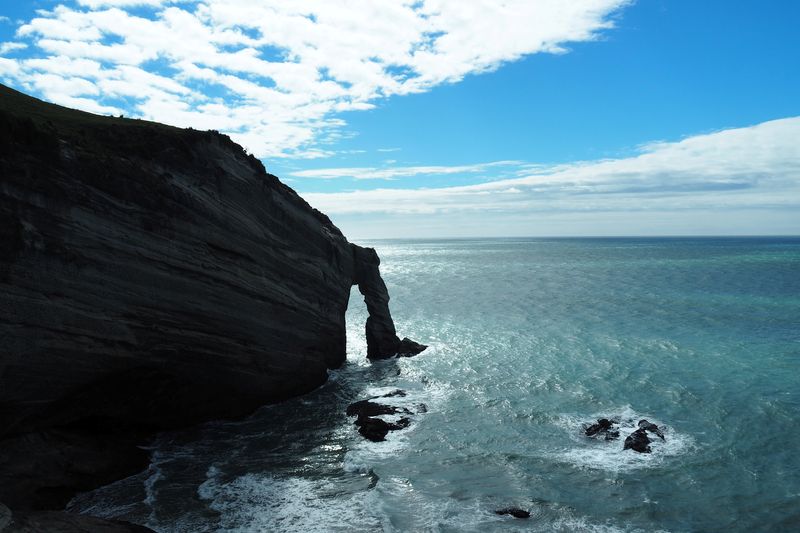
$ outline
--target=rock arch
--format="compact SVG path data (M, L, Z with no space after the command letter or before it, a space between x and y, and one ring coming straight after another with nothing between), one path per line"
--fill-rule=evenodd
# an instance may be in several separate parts
M388 306L389 300L388 291L379 271L380 260L374 248L364 248L353 244L354 274L353 285L357 285L364 299L368 312L368 316L366 324L366 337L368 350L367 357L371 359L384 359L399 356L408 356L415 355L426 349L427 346L419 344L407 338L401 339L397 336L395 326Z

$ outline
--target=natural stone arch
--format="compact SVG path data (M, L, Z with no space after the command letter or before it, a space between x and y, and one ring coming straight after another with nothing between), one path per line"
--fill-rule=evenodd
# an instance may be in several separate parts
M417 343L407 338L400 340L397 334L389 308L389 296L388 291L379 271L380 260L374 248L363 248L353 244L354 264L354 274L353 285L357 285L364 298L368 313L366 324L367 355L368 359L383 359L398 356L406 356L418 354L427 347Z

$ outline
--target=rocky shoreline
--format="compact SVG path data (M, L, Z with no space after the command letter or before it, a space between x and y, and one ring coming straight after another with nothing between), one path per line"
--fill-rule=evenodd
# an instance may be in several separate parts
M147 452L141 448L158 431L193 425L207 420L243 417L262 405L309 392L325 382L328 371L345 362L345 315L352 286L359 286L369 313L365 332L370 360L418 354L425 346L397 337L376 251L349 243L340 230L224 134L179 129L143 121L98 116L45 103L0 85L0 340L0 501L12 509L12 530L36 529L35 520L54 520L51 530L77 531L76 518L27 513L61 509L73 495L141 471L148 464ZM119 531L141 531L124 524L106 524Z

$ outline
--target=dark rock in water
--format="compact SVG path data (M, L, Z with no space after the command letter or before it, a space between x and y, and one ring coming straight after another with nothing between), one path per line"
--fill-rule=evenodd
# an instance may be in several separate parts
M609 419L601 418L603 419L598 419L597 423L593 424L586 428L585 433L586 436L594 436L602 431L606 431L612 427L612 423Z
M403 338L398 347L397 352L398 357L410 357L418 354L425 350L429 346L420 344L408 338Z
M656 425L650 422L645 419L638 421L638 427L645 430L649 432L655 433L659 437L660 437L662 441L666 441L664 435L660 428Z
M591 425L585 428L585 436L594 437L602 435L604 436L605 440L616 440L619 436L619 430L613 429L614 421L604 418L598 419L597 423Z
M392 424L392 430L404 429L410 425L410 419L406 417L401 417L397 422Z
M401 418L396 422L388 422L374 417L382 415L405 414L413 414L410 410L404 407L398 407L381 404L371 401L379 398L406 397L406 392L398 389L384 395L372 397L367 400L362 400L351 403L346 410L347 416L357 416L355 424L363 436L372 441L377 442L383 441L388 432L405 428L411 423L408 417Z
M420 413L426 413L428 412L428 408L426 404L424 403L419 403L417 406L417 412Z
M373 442L379 442L384 441L390 429L388 423L378 418L364 417L360 417L356 422L359 433L367 439Z
M372 489L376 487L380 479L380 478L371 468L370 470L369 468L368 475L370 479L368 486L369 489Z
M328 369L339 367L346 358L345 315L352 285L358 285L369 313L366 329L369 359L381 359L412 351L413 345L397 337L375 250L350 244L338 228L224 134L169 127L145 121L97 116L45 103L0 85L0 429L0 455L18 447L3 441L42 431L77 427L115 447L109 436L121 431L141 445L151 432L185 426L212 419L244 416L262 405L310 391L326 381ZM82 458L70 467L87 477L54 489L48 473L38 468L0 484L0 501L15 494L21 482L61 493L52 502L66 499L77 485L88 491L95 462Z
M381 398L402 397L404 397L408 394L404 391L399 389L396 390L389 393L374 397L371 399Z
M401 412L406 413L411 413L407 409L375 403L368 400L362 400L353 403L348 406L346 410L347 416L356 416L360 417L364 416L368 417L382 415L389 415L396 414Z
M389 431L393 431L405 428L410 424L410 420L405 417L399 419L396 423L388 422L378 418L364 416L360 416L355 423L358 427L359 433L370 441L377 442L384 441Z
M530 517L530 512L517 508L505 508L499 510L493 511L499 515L510 515L516 518L525 519Z
M640 453L651 453L651 449L649 445L651 441L648 437L645 429L639 428L627 437L624 442L624 450L631 449Z

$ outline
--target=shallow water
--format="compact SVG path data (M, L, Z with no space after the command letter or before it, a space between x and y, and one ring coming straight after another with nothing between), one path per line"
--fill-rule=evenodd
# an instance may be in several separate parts
M348 313L348 363L311 395L263 408L245 421L212 423L184 432L161 435L154 444L154 461L147 472L74 499L73 509L134 521L162 531L787 531L800 527L800 239L527 239L370 242L378 249L399 333L431 346L420 357L367 364L362 330L367 312L355 289ZM371 443L361 438L343 412L349 402L397 388L409 391L391 402L416 411L426 403L427 413L414 415L410 428L390 434L386 443ZM642 417L665 427L666 442L654 440L651 455L622 451L622 441ZM623 427L620 441L586 439L581 427L599 417L618 417ZM529 521L497 516L492 510L512 505L530 510Z

